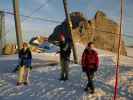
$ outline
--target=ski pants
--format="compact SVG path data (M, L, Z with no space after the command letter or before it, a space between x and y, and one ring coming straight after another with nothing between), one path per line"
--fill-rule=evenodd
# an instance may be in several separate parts
M61 57L60 58L61 70L61 78L68 78L69 70L69 61Z
M93 77L94 79L94 71L87 71L86 73L88 80L87 87L88 87L92 90L94 90Z

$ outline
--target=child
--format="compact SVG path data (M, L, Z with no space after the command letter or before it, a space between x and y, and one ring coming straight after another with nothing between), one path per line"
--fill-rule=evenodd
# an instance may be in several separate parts
M20 63L19 68L19 76L18 80L17 85L21 85L22 84L27 85L29 80L28 81L29 75L29 68L31 68L32 55L30 49L31 48L29 48L27 43L23 43L23 47L19 52L19 61L20 59L19 65Z
M97 70L99 64L99 60L97 52L93 49L94 45L93 42L89 42L83 53L82 58L81 64L82 62L82 68L83 72L85 72L87 76L88 80L87 86L86 86L84 90L87 92L88 90L89 87L90 89L90 93L93 94L95 90L94 91L94 87L93 80L94 74Z

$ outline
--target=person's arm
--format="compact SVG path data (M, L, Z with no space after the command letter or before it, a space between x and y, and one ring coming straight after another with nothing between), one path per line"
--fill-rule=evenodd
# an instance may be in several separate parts
M98 54L99 53L95 52L95 70L96 72L99 66L99 59Z
M69 44L68 43L64 43L65 46L64 46L63 50L66 51L68 50L69 46Z
M31 59L32 59L32 54L30 48L28 48L28 58Z
M99 66L99 58L97 52L96 53L96 65Z
M85 59L86 61L86 56L85 49L82 55L82 61L81 59L82 69L84 73L85 71L86 66Z
M32 69L32 65L31 67L32 63L32 53L29 47L28 50L28 60L27 58L28 62L28 66L31 70Z
M19 59L23 58L22 57L22 50L23 49L19 50L18 55Z
M50 42L53 44L57 46L60 46L60 41L53 41L55 42Z
M85 58L85 52L83 52L81 62L82 66L86 65L85 64L84 62Z

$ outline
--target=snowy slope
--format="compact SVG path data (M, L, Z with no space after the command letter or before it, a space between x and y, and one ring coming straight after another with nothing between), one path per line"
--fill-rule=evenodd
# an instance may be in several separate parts
M46 61L60 61L56 59L58 59L58 55L54 54L55 53L49 54L42 53L40 54L34 54L33 66L35 67L32 71L30 77L30 81L31 83L27 86L20 87L20 88L16 87L16 83L17 75L16 73L11 73L11 69L12 71L14 67L15 68L17 61L17 55L0 57L0 100L112 100L114 85L115 67L113 55L108 53L103 52L99 49L98 51L100 55L100 61L101 63L98 71L95 78L96 92L94 95L87 95L83 90L83 89L87 82L84 73L82 73L81 66L79 65L71 64L70 71L70 78L69 80L65 82L61 82L58 80L60 73L60 69L59 65L49 66L45 66ZM120 82L119 91L120 89L119 96L119 100L132 100L133 96L133 78L131 74L133 70L133 65L122 64L120 70ZM133 59L127 59L129 60L127 61L131 60ZM123 58L126 59L128 58Z

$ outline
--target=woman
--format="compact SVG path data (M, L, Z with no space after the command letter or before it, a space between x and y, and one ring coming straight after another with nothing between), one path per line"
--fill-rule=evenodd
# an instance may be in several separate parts
M19 71L19 78L17 84L18 85L24 84L27 85L28 84L29 72L29 68L31 68L32 56L30 48L29 48L27 43L24 42L23 44L23 48L19 51L19 68L20 66Z

